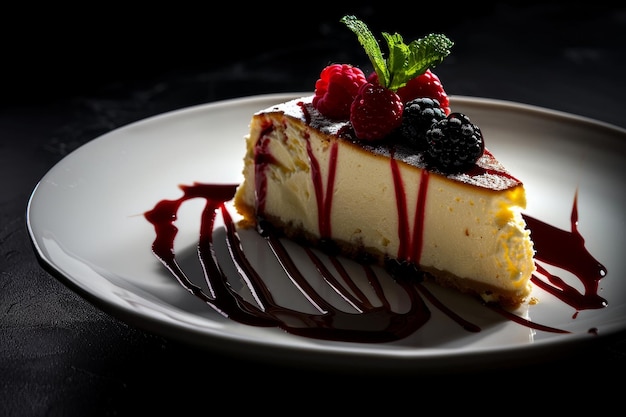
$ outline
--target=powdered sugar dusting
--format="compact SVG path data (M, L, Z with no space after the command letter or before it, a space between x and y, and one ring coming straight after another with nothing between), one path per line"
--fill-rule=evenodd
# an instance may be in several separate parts
M349 120L331 120L320 113L312 104L314 95L309 95L276 104L256 113L280 112L289 117L300 120L311 127L325 134L337 136L341 139L351 142L370 152L390 157L421 169L428 169L437 175L441 175L453 180L471 185L498 191L508 189L520 185L521 181L509 174L501 163L486 148L483 154L472 168L466 172L454 174L441 173L435 169L428 168L421 153L417 153L412 149L397 142L388 141L364 142L354 139Z

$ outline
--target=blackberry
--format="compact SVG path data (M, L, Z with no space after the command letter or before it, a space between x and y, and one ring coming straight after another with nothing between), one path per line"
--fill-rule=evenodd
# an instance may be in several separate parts
M400 133L409 143L418 150L425 150L427 146L426 133L431 126L441 120L445 119L446 115L438 100L426 97L416 98L407 102L404 107L403 118L400 128Z
M484 139L481 131L479 127L471 122L467 116L461 113L456 112L448 115L448 117L434 124L426 133L426 137L428 142L427 155L427 161L444 173L457 173L465 171L471 167L480 157L484 151Z

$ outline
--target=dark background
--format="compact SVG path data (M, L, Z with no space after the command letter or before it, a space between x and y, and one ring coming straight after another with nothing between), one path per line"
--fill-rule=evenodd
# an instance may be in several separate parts
M622 117L614 117L607 109L618 107L624 67L626 20L624 8L596 2L591 5L564 5L558 2L464 2L454 7L428 2L407 12L398 5L383 7L365 2L343 2L341 6L312 7L301 13L289 2L273 2L249 7L224 5L222 12L200 6L171 7L136 11L129 8L78 6L63 14L55 6L34 15L28 10L3 15L9 25L2 28L1 96L5 104L40 102L44 100L91 96L108 97L132 92L131 87L158 90L147 93L188 95L189 91L176 91L182 86L171 83L194 84L195 100L200 102L252 93L310 90L322 67L330 62L349 62L364 66L370 65L353 33L337 22L341 16L351 12L367 22L373 33L398 32L408 41L436 31L444 33L455 42L452 55L437 69L449 93L511 99L573 112L585 100L591 116L617 124L624 123Z
M368 67L368 60L353 34L338 22L348 12L366 21L374 33L399 32L407 41L434 32L444 33L455 42L452 53L436 70L449 94L510 100L581 115L625 128L626 7L608 6L598 2L577 6L548 2L491 2L453 6L442 3L424 3L403 11L399 4L344 2L342 6L313 3L258 2L248 7L239 3L220 6L169 4L138 11L114 4L86 4L62 11L55 3L43 8L4 9L0 34L0 292L0 416L136 415L178 407L197 415L255 408L272 412L288 411L285 401L308 410L337 402L356 412L358 406L374 404L381 412L398 407L419 412L435 403L444 410L453 405L476 411L487 409L500 394L522 399L499 410L518 409L534 413L540 400L562 411L583 404L595 411L604 411L611 398L610 381L621 380L626 363L626 335L603 339L589 347L576 347L531 365L513 363L479 373L448 369L437 375L367 373L260 362L252 355L244 358L203 350L138 329L95 308L39 266L25 227L26 203L38 180L68 153L106 132L151 115L221 99L273 92L311 91L322 67L332 62L346 62ZM435 400L441 396L455 402Z

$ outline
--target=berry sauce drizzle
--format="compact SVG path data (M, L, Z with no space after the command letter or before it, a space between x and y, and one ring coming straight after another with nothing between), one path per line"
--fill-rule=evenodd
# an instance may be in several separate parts
M277 235L261 221L259 231L279 261L288 277L319 313L307 313L284 307L276 302L261 277L246 257L234 223L225 205L234 195L237 185L196 184L189 186L180 186L185 195L176 200L162 200L151 210L145 213L145 218L154 225L156 236L152 246L153 251L181 285L220 314L242 323L258 326L274 326L296 335L329 340L366 342L370 343L391 341L403 338L413 333L429 320L431 314L418 292L418 284L406 281L399 283L410 299L409 309L403 313L393 312L382 290L382 281L368 264L362 264L363 268L382 305L374 307L355 285L346 271L338 267L341 278L354 293L347 290L322 262L312 250L306 249L309 256L324 280L345 300L354 307L355 312L345 312L333 306L315 291L302 274ZM198 253L210 294L204 291L187 277L177 263L174 250L174 240L178 231L175 225L178 210L183 202L196 198L205 198L206 204L202 214ZM215 254L213 238L214 225L218 210L222 215L226 232L227 247L241 277L251 291L256 303L248 302L230 286ZM458 321L464 328L472 328L459 317ZM340 265L338 258L332 257L334 266Z
M311 314L281 306L276 302L262 278L246 257L234 222L225 204L234 196L237 185L195 183L191 185L180 185L183 196L175 200L161 200L152 210L145 212L145 217L154 227L156 234L152 247L153 252L181 285L224 317L252 326L279 327L292 334L319 339L371 343L387 342L402 339L412 334L429 321L431 314L423 297L468 332L480 332L480 328L457 314L433 295L418 281L400 280L396 282L408 296L410 309L403 312L394 312L382 289L382 279L367 262L360 264L376 294L383 303L375 307L356 285L337 256L328 255L339 277L330 271L316 254L308 246L304 249L324 281L342 298L353 307L354 312L345 312L328 303L305 279L277 234L265 222L260 222L258 230L295 286L319 312ZM597 295L598 280L606 275L606 269L593 258L584 247L584 241L577 230L577 206L575 198L572 214L572 232L566 232L526 215L524 216L532 232L536 250L536 261L551 264L572 272L584 283L586 292L581 294L539 265L537 270L549 280L550 285L536 275L531 278L534 283L579 310L606 307L607 301ZM176 261L174 242L178 229L174 224L182 202L197 198L205 199L206 204L202 214L198 251L198 257L203 267L208 293L188 279ZM213 237L215 220L218 213L222 215L226 232L225 237L231 258L254 298L254 303L248 301L232 288L215 255ZM508 319L531 328L549 332L562 333L566 331L527 320L497 306L487 305Z
M597 309L608 306L607 300L598 295L599 281L608 274L606 268L591 255L585 247L585 242L577 227L578 221L578 200L576 192L574 199L570 220L571 226L571 231L560 230L535 218L524 215L527 225L531 231L536 252L536 260L570 271L580 280L584 287L585 293L581 293L558 276L552 274L536 262L537 272L547 278L548 282L541 279L537 273L532 275L531 282L578 310Z

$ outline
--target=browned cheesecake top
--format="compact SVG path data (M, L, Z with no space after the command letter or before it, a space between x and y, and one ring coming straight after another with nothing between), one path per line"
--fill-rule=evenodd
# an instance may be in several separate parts
M349 143L373 154L381 155L390 158L394 158L418 169L427 169L436 174L461 183L486 189L497 191L510 189L522 185L521 181L510 174L487 148L472 168L465 172L452 174L443 173L427 166L424 160L423 154L400 142L392 140L385 140L373 142L366 142L356 139L348 120L332 120L322 115L312 104L313 95L295 99L274 105L257 113L257 115L264 114L279 113L287 117L297 120L329 137L329 140L341 140Z

